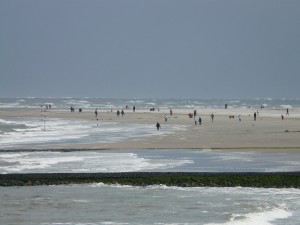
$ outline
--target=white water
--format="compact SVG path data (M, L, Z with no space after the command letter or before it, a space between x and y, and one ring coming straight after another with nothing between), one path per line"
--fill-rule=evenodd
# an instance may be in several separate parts
M43 173L41 172L50 173L66 173L70 172L75 173L110 172L130 172L146 170L160 170L168 169L192 163L194 162L192 160L184 159L155 159L141 157L133 153L113 153L98 151L100 152L86 151L77 151L73 152L31 152L9 153L0 153L0 173L4 174L7 173Z
M9 149L25 147L37 148L40 146L46 146L49 144L71 144L76 143L82 144L105 143L110 143L120 141L125 139L132 138L156 135L162 135L169 134L179 129L185 129L185 126L174 126L164 125L161 130L157 132L155 125L144 124L128 124L124 125L115 123L100 123L98 127L95 121L84 121L48 118L46 119L24 118L0 118L0 149Z
M52 152L43 150L39 151L22 151L18 150L12 151L0 151L0 174L13 173L58 173L62 172L67 173L122 172L150 171L155 172L159 171L166 172L277 172L300 171L300 153L272 153L264 154L256 152L250 152L244 153L215 150L213 151L197 149L193 150L185 149L140 149L138 150L117 150L114 152L111 150L103 150L97 151L93 150L73 151L60 151Z
M127 98L120 99L110 98L73 98L69 97L65 98L0 98L0 108L41 108L39 107L51 104L52 108L69 110L70 107L74 107L77 111L78 108L89 109L94 109L96 108L110 110L110 109L119 110L128 106L129 110L134 106L138 109L149 109L153 107L157 109L158 108L164 109L173 108L224 108L225 103L230 108L246 108L250 107L256 109L260 108L262 105L266 108L300 108L300 99L273 99L269 98L255 99L139 99L135 98L131 99Z

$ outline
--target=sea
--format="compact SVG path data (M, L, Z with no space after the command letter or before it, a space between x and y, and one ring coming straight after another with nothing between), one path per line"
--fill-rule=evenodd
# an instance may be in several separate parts
M93 184L14 187L0 187L0 224L11 225L100 225L123 224L194 225L300 225L300 189L284 188L208 187L181 187L160 185L141 187L121 185L109 185L101 183L91 183ZM119 142L123 140L158 135L154 127L149 125L106 123L96 126L94 122L53 118L41 119L26 117L0 117L0 174L25 173L91 173L114 172L277 172L300 171L300 152L295 150L284 153L261 151L239 151L235 149L123 149L116 150L94 149L63 149L57 150L46 147L57 144L78 144ZM225 103L230 108L266 107L274 109L296 108L300 107L300 100L290 99L177 99L121 99L99 98L0 98L0 109L11 108L44 108L50 105L52 109L67 110L71 107L92 110L96 108L109 111L125 108L148 109L152 108L159 109L180 108L184 109L205 108L224 108ZM161 135L169 135L178 130L183 130L187 127L171 125L163 128Z
M230 188L170 187L162 185L141 187L113 185L106 185L102 183L94 183L83 185L37 186L29 187L0 187L0 224L11 225L91 225L131 224L144 225L148 224L167 225L296 225L300 224L300 189L271 189L234 187Z
M279 99L266 98L246 99L161 99L153 98L149 99L139 98L93 98L89 97L81 98L64 97L58 98L50 98L52 97L45 98L29 97L23 98L19 98L0 98L0 108L38 108L47 105L51 105L57 109L64 109L69 110L70 107L86 109L95 109L95 108L107 110L116 109L121 109L127 106L132 108L134 106L138 109L149 109L151 108L160 109L179 108L177 109L212 108L224 108L225 104L227 104L228 108L246 108L250 107L255 108L259 108L263 107L275 109L286 108L300 108L300 99L289 99L285 98Z

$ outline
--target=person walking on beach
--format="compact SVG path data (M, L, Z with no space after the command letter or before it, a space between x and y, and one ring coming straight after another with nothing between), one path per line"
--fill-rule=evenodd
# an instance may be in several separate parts
M159 130L161 128L159 122L157 122L156 125L157 130Z
M167 118L168 120L167 114L164 115L165 122L167 122Z
M202 122L202 121L201 117L199 116L198 122L200 126Z
M172 113L172 109L170 109L170 116L172 116L173 112Z
M210 117L211 117L212 123L214 119L214 114L212 113Z
M194 119L196 117L197 113L196 109L195 111L194 109Z
M135 112L135 106L133 106L133 112Z
M256 121L256 118L257 116L256 112L254 112L254 121Z
M287 108L286 111L286 116L290 115L289 114L289 108Z

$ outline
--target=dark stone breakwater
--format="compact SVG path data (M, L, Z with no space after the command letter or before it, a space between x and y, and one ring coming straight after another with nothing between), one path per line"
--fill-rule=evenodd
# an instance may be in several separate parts
M98 183L128 185L138 186L157 185L163 184L169 186L192 187L235 187L239 186L244 187L275 188L300 188L300 172L287 172L265 173L216 173L194 172L127 172L123 173L45 173L23 174L0 174L0 186L26 186L49 185L83 184L92 183Z

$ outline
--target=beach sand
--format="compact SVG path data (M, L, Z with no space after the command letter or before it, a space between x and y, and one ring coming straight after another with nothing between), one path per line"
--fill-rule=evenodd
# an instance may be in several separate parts
M114 143L69 145L52 145L47 147L53 149L57 148L72 149L135 149L148 148L189 149L193 148L210 149L232 149L266 151L300 151L300 109L293 108L289 110L290 115L286 116L284 109L260 109L255 122L253 115L256 109L197 109L197 126L194 122L194 118L189 118L187 113L193 113L192 109L173 109L173 115L170 117L168 109L151 112L147 110L136 110L136 113L129 110L125 110L125 116L117 117L116 111L98 110L99 116L99 127L104 122L115 122L121 124L153 124L153 129L156 130L155 123L159 122L163 130L165 124L184 127L184 129L180 129L171 134L159 135L141 138L135 138ZM76 111L72 113L67 110L62 110L52 109L42 113L40 109L0 109L0 117L32 117L40 118L42 114L52 118L78 119L97 122L93 110L84 110L80 113ZM215 113L214 122L211 122L210 113ZM202 126L198 125L198 118L200 115L202 119ZM163 120L166 114L168 117L168 121ZM233 119L229 119L229 115L235 115ZM241 120L240 122L237 115L241 115ZM284 120L281 119L281 115L284 115Z

